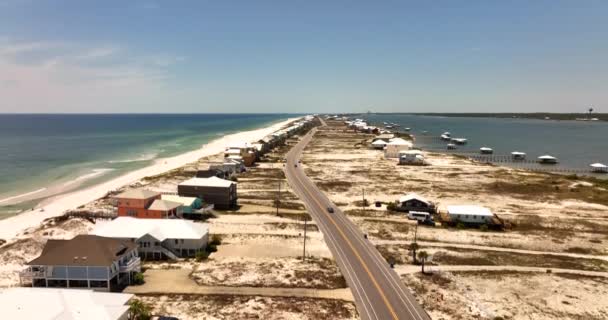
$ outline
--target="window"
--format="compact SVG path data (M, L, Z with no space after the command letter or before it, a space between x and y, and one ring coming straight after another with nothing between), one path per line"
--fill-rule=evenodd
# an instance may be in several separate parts
M180 243L179 242L178 239L176 239L174 240L176 245Z

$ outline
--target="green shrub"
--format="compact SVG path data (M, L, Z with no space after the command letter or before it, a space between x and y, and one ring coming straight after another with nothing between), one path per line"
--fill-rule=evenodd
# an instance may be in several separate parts
M217 235L213 235L210 242L211 245L220 245L222 241L222 237L221 236L216 234Z
M134 274L133 279L133 284L136 285L141 285L145 283L144 276L142 272L138 272Z
M396 204L392 202L387 205L387 210L390 211L396 211Z
M465 227L466 227L464 223L460 222L459 221L456 225L456 228L459 229L465 229Z
M238 182L238 178L237 177L233 175L233 176L230 177L230 180L236 182Z
M129 304L130 319L135 320L147 320L151 319L151 312L149 306L148 306L141 301L139 300L132 300Z
M217 246L214 244L210 244L206 247L206 251L209 253L212 253L217 251Z
M480 231L484 232L488 231L488 226L485 224L483 224L479 227Z
M208 258L209 254L208 252L203 250L196 253L195 258L196 261L199 262L206 260Z

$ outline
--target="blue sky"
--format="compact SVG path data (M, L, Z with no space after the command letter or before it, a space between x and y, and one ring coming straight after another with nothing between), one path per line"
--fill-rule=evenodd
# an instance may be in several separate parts
M530 112L534 111L579 112L592 104L598 111L608 112L608 1L434 1L428 4L417 1L140 1L50 1L0 0L0 112L353 112L369 110L387 112Z

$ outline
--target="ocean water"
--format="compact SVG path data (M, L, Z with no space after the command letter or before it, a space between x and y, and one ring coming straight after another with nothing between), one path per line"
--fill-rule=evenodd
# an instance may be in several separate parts
M223 135L263 127L275 122L294 116L285 114L156 114L69 115L0 114L0 218L32 207L54 190L71 191L114 178L126 172L150 165L155 159L173 156L199 148L206 143ZM28 198L37 198L32 200L21 201Z
M458 117L425 116L400 114L371 114L362 116L372 123L381 125L385 122L398 123L400 132L407 127L411 128L411 132L416 138L416 144L421 147L433 150L445 150L447 143L436 138L448 130L455 137L460 137L468 139L468 144L458 147L458 152L479 153L479 147L489 147L493 149L495 155L509 155L514 151L526 152L528 160L534 160L539 156L547 154L557 157L559 161L558 168L578 169L582 171L588 170L591 163L601 162L608 165L608 122L562 121L526 119L517 118L513 119Z

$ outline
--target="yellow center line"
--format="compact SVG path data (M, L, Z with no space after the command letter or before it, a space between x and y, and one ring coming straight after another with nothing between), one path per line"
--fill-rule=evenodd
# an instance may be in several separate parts
M311 199L317 203L321 209L325 216L326 215L336 228L347 243L353 252L356 256L370 278L379 292L383 300L388 308L394 319L398 319L397 315L377 281L369 269L369 268L351 242L346 236L342 229L338 225L332 217L325 210L324 206L313 196L312 192L309 191L307 186L297 177L297 173L293 175L300 183L303 188L308 194L311 198Z

